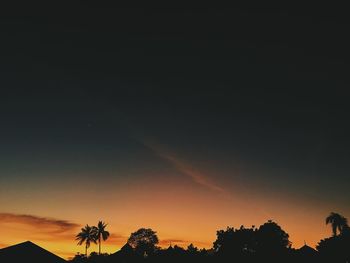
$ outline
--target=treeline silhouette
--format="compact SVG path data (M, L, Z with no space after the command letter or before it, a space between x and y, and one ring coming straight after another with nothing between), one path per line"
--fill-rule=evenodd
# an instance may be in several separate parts
M315 262L330 263L350 263L350 228L345 217L337 213L332 212L326 219L326 224L330 224L332 231L332 236L321 240L317 245L316 250L306 245L299 249L292 248L288 233L283 230L277 223L270 220L258 227L253 226L249 228L242 226L239 228L227 227L226 229L217 231L217 236L211 249L199 249L192 244L185 248L180 247L176 245L165 248L160 248L157 233L151 229L142 228L131 234L127 242L118 252L111 254L101 254L101 241L107 239L109 234L105 229L107 224L100 221L97 227L91 227L87 225L82 230L77 236L80 245L85 244L86 254L78 254L69 261L77 263L110 263L114 262L131 263L144 263L179 262L183 263L192 262L214 263L219 262L240 262L244 263L263 262L286 262L311 263ZM99 253L93 252L87 257L87 249L92 242L99 244Z

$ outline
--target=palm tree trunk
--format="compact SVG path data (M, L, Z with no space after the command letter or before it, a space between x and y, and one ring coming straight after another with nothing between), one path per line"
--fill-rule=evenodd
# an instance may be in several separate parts
M101 253L101 237L99 235L99 256Z
M86 249L85 253L86 259L87 257L87 244L85 248Z
M334 224L332 227L333 229L332 228L333 232L333 236L337 236L337 225Z

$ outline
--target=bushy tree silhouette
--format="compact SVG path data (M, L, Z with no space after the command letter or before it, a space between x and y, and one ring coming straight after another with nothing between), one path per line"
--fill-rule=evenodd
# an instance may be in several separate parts
M346 234L342 234L321 240L316 247L319 252L321 256L326 262L332 262L336 263L345 262L350 262L350 236L347 232Z
M258 253L276 253L285 252L291 246L291 242L289 240L289 235L276 223L270 220L269 221L260 226L256 233L256 249Z
M128 240L128 244L140 255L144 256L149 256L153 254L154 254L157 249L157 246L156 246L159 242L156 232L149 228L142 228L132 233L130 236Z
M287 254L290 246L289 236L279 225L272 221L268 221L257 229L253 225L250 229L243 226L237 229L228 226L226 230L221 230L217 231L217 238L213 245L214 250L219 258L234 258L240 261L251 261L258 256L265 259L272 255L277 255L280 257Z
M213 244L214 251L219 255L224 257L231 256L238 256L240 257L246 254L254 252L256 248L256 231L255 227L250 228L246 228L242 226L238 229L234 229L233 227L229 227L225 230L221 230L217 231L217 240Z
M199 253L199 249L196 247L191 243L187 248L187 252L190 256L194 256L198 254Z
M318 244L316 248L319 252L324 262L340 263L341 262L350 262L350 230L347 221L345 217L337 213L332 212L326 219L326 224L331 224L332 228L332 232L333 236L329 238L322 239Z

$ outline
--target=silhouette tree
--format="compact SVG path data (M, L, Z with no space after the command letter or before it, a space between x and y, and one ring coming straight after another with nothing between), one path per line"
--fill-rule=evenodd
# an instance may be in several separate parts
M326 225L331 224L333 235L333 236L337 236L337 235L338 230L340 235L343 231L350 229L347 222L347 219L343 216L337 213L333 212L331 212L329 216L326 219Z
M316 247L320 254L322 259L326 262L338 263L349 262L350 262L350 236L349 232L344 232L342 234L321 240Z
M249 254L255 251L256 241L256 231L255 227L250 228L246 228L242 226L238 229L234 229L233 227L229 227L225 230L221 230L217 231L217 238L213 245L214 250L218 255L223 257L232 256L241 257L245 255Z
M95 229L87 224L84 228L82 228L80 233L77 234L76 239L78 241L78 245L83 245L81 244L85 243L85 255L87 258L87 251L90 246L91 242L95 243L96 245L96 233Z
M95 252L91 252L89 257L88 260L89 263L105 263L109 262L108 258L109 254L99 254Z
M196 247L191 243L187 248L187 250L188 254L192 255L192 256L197 254L199 251L197 247Z
M256 252L261 255L261 254L268 255L274 254L279 256L287 252L287 249L291 247L291 243L289 240L289 235L276 223L270 220L269 221L260 226L256 233Z
M105 222L101 221L99 221L97 227L94 226L94 231L96 234L96 238L98 242L99 248L99 255L101 255L101 244L102 240L105 241L107 240L110 234L109 232L105 230L107 226L107 224Z
M78 253L69 261L72 262L77 263L86 262L87 260L86 255Z
M144 228L142 228L132 233L130 236L128 240L128 244L140 255L144 257L153 254L157 249L156 245L159 243L158 236L157 238L156 232L149 228L148 229Z

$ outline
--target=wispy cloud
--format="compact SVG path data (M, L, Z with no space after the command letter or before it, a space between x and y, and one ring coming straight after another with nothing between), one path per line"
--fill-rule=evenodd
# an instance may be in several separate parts
M82 226L68 220L65 220L48 217L44 217L33 215L24 214L8 213L0 212L0 225L5 224L15 231L11 237L17 237L20 239L31 239L36 241L49 242L75 242L75 237L78 232ZM127 237L121 234L111 233L107 243L112 244L121 244L126 243ZM18 229L26 230L19 235L18 234ZM7 245L0 243L0 247L4 247Z
M173 153L165 149L161 146L153 142L148 141L144 140L142 142L146 147L150 149L159 156L159 157L173 165L176 170L192 179L192 181L206 188L216 192L228 194L226 190L213 181L211 177L205 174L189 164L179 158Z
M80 225L73 223L69 221L45 217L41 217L33 215L22 214L8 213L0 213L0 223L17 223L26 225L34 227L39 227L43 231L53 233L62 233L69 232L78 228Z

